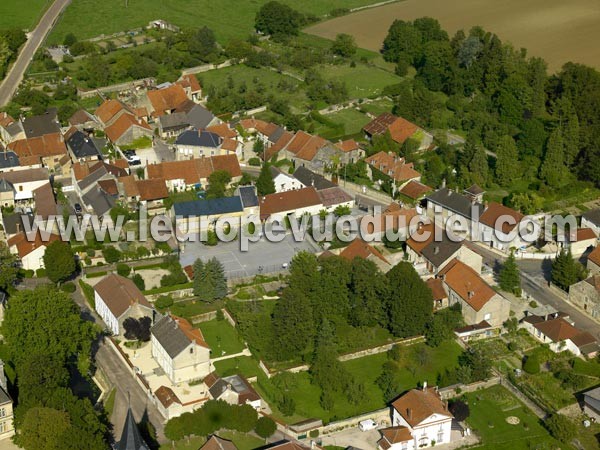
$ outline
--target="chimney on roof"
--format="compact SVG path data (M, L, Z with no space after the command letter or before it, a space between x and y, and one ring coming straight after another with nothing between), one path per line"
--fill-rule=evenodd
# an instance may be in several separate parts
M434 255L440 254L439 253L440 249L438 245L437 244L434 248Z
M445 177L442 181L441 188L445 188L446 186L446 181Z
M427 381L424 381L423 384L423 391L426 392L427 392Z
M410 419L412 419L412 410L411 408L407 408L406 413L407 413L407 417Z
M468 298L471 299L474 295L475 294L474 291L468 291Z

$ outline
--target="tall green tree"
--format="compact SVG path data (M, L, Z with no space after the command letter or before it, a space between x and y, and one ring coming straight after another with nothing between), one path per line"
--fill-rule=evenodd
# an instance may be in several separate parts
M472 180L476 183L483 186L487 183L489 172L489 168L487 155L483 146L477 145L474 152L473 156L468 165Z
M276 1L269 1L262 6L256 14L255 23L255 28L257 31L277 37L297 35L300 27L304 24L305 20L302 14L288 6Z
M519 296L521 295L521 286L520 273L515 258L514 251L511 250L510 254L506 261L505 261L499 274L499 284L501 289L507 292L510 292Z
M16 442L26 450L62 450L66 448L64 443L68 441L68 437L72 432L69 414L66 412L44 407L31 408L26 414L20 432L17 436Z
M560 128L556 128L551 134L548 140L544 157L540 170L540 176L550 187L558 187L563 183L565 172L565 147L563 137Z
M205 263L198 259L194 262L193 268L194 274L194 280L193 285L194 295L196 295L202 300L208 302L224 298L227 294L227 282L222 263L214 257Z
M12 287L17 278L18 274L18 268L16 264L16 257L10 253L8 247L4 243L0 243L0 289L7 290Z
M315 303L315 315L327 318L332 321L341 320L347 321L349 310L349 286L351 279L351 267L348 261L339 257L331 257L320 262L320 270L314 297Z
M431 320L433 307L433 297L430 289L419 276L412 265L407 262L400 262L385 275L388 282L388 289L387 308L389 320L389 330L396 336L403 337L419 335L425 332L427 323Z
M516 144L512 137L508 136L503 136L500 140L496 149L496 155L497 157L495 170L497 182L503 186L508 186L519 177L519 169L518 152Z
M357 50L357 46L354 37L351 35L343 33L337 35L331 47L332 52L337 55L344 57L349 57L355 54Z
M583 280L587 276L587 272L583 266L578 262L574 260L570 249L563 248L552 263L552 269L551 276L552 282L564 290L568 290L569 286Z
M288 286L283 291L281 297L274 308L272 321L274 342L273 343L273 350L274 356L277 360L282 361L289 360L305 353L309 346L313 341L315 333L315 325L313 319L313 313L311 303L304 291L297 287Z
M76 266L74 253L69 244L61 240L57 240L49 244L46 248L43 258L44 264L48 278L55 283L59 283L68 279L76 271Z
M378 269L374 262L361 258L356 258L352 261L350 291L350 299L349 322L354 326L374 326L379 324L385 326L384 300L387 293L387 282L386 278Z
M271 173L270 168L270 164L267 162L265 162L262 167L258 178L256 182L256 187L258 195L262 196L275 193L275 185Z

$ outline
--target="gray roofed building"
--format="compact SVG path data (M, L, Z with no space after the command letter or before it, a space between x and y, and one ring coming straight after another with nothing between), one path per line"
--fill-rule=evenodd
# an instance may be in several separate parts
M81 180L78 184L79 189L83 192L88 188L93 185L97 183L101 178L109 173L107 169L104 165L101 165L93 172Z
M150 450L149 446L145 443L138 428L132 413L131 408L128 408L128 410L124 426L120 441L116 445L116 450Z
M11 151L4 152L0 152L0 169L6 169L20 166L19 158L17 154Z
M185 218L192 217L218 215L233 213L238 212L243 212L244 208L240 197L236 196L234 197L227 197L214 199L191 201L187 202L175 203L173 207L176 216L180 216Z
M5 128L6 132L13 138L23 132L24 132L23 124L19 121L17 121L12 123Z
M336 184L302 166L294 171L294 177L300 181L304 186L309 187L314 187L317 191L330 188L338 186Z
M472 202L466 197L448 188L444 187L429 195L426 199L429 203L437 204L448 210L471 220L478 220L484 209L484 205L477 202Z
M255 186L240 186L238 189L238 194L241 200L242 204L244 208L256 207L259 203Z
M23 120L23 129L27 138L41 137L42 136L48 134L60 133L60 125L58 121L56 108L49 108L44 114L28 117Z
M422 255L436 267L438 267L454 255L460 248L462 244L459 242L454 242L448 238L444 231L442 241L440 242L433 241L422 250Z
M34 220L33 216L28 214L13 214L11 215L2 216L2 221L4 228L5 233L8 235L14 235L26 230L26 226L29 225L29 230L33 224ZM1 185L1 179L0 182Z
M272 133L268 136L268 140L272 143L276 143L281 137L285 131L284 127L278 126L273 133Z
M213 113L208 110L200 105L193 103L195 102L190 101L189 107L184 107L183 111L184 110L187 114L187 120L191 126L197 129L203 129L208 127L216 118ZM176 112L180 111L179 107Z
M193 339L191 335L186 334L175 318L169 315L165 315L156 322L151 329L151 333L158 342L172 359L174 359L194 341L199 344L198 339ZM205 343L203 346L208 347Z
M174 112L174 113L161 116L158 118L158 122L163 132L171 131L186 128L190 126L190 121L189 121L185 112Z
M222 143L223 139L215 133L204 130L188 130L180 134L175 143L175 145L214 148L218 148Z
M600 227L600 208L596 209L592 209L587 211L582 215L582 219L584 219L599 227Z
M76 159L79 159L93 157L101 157L101 152L96 146L94 140L90 138L87 134L77 130L70 137L67 141L67 145L72 152Z
M82 199L86 206L92 209L96 215L103 215L107 213L115 206L116 202L115 198L107 194L98 187L95 189L93 189L83 195Z

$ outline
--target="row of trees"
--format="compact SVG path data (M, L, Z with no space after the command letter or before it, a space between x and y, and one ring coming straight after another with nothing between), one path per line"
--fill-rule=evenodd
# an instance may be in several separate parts
M18 50L26 41L26 36L23 30L17 29L8 29L6 30L0 30L0 80L4 78L9 65L16 57Z
M15 425L20 431L15 439L18 445L28 450L48 449L103 450L107 448L107 432L106 419L95 409L88 398L79 398L69 389L71 373L79 372L85 376L90 373L91 345L98 331L92 323L81 320L79 309L67 294L54 288L45 286L34 290L20 291L11 297L1 330L9 365L16 374L13 384L17 406L15 410Z
M396 97L395 112L422 125L437 128L455 128L467 131L469 136L464 151L446 158L447 167L460 169L455 178L449 169L443 176L458 184L465 185L474 182L484 185L494 182L508 188L517 180L536 181L553 188L565 185L570 179L569 171L577 173L579 179L600 183L597 159L600 154L600 125L599 112L600 73L583 65L567 63L558 74L548 77L545 62L539 58L528 58L524 50L517 50L502 41L495 35L475 26L467 34L460 29L451 39L434 18L420 18L411 22L398 20L393 23L384 42L382 51L386 60L396 63L398 73L403 76L410 65L417 69L416 77L389 89L387 93ZM490 150L498 156L490 161L484 149ZM448 96L445 102L436 92L442 92Z

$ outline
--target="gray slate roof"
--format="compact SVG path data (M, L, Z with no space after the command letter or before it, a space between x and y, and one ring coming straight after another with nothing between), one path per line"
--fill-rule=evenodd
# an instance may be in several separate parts
M442 242L437 242L433 241L422 250L422 255L434 265L434 266L439 267L439 265L446 261L455 253L459 250L462 244L458 242L451 241L444 231Z
M190 123L187 117L187 114L183 112L176 112L171 114L167 114L159 117L158 120L163 130L184 128L190 126Z
M197 129L203 129L209 126L215 118L212 112L203 107L199 105L194 105L187 113L187 119L190 125Z
M121 437L121 439L116 446L116 450L150 450L148 446L144 441L140 433L132 413L131 408L129 408Z
M175 320L170 315L165 315L155 323L155 325L150 329L152 334L165 350L170 357L174 358L177 356L190 345L191 341L180 328Z
M255 187L253 186L240 186L238 190L241 201L244 208L253 207L258 206L259 203Z
M586 211L582 216L584 218L591 222L596 226L600 226L600 208L598 209L594 209Z
M0 179L0 192L12 192L14 189L13 185L9 182L3 178L1 178ZM1 177L1 173L0 176Z
M7 131L9 135L13 136L13 137L24 131L23 125L20 121L16 121L6 127L6 131Z
M0 151L0 169L3 169L20 166L19 158L17 154L11 151L4 152Z
M31 229L34 220L32 215L24 214L13 214L11 215L3 216L2 221L4 225L5 232L8 234L16 234L20 231L25 231L24 223L28 223Z
M294 171L294 177L307 187L313 186L317 191L330 188L336 186L336 184L302 166Z
M105 165L103 165L98 167L95 171L91 173L80 181L78 182L79 187L82 191L86 189L92 185L98 182L101 178L109 173Z
M243 211L243 206L240 197L236 196L234 197L228 197L213 199L192 201L179 203L174 203L174 209L175 215L187 218L191 217L215 215L225 214Z
M60 133L60 126L57 119L57 112L55 108L51 108L45 113L41 115L27 117L23 121L23 128L27 138L39 137L47 134Z
M484 206L479 203L473 203L466 197L448 188L442 188L426 197L427 201L440 205L444 208L471 220L479 220L479 218L483 212Z
M88 137L88 135L80 131L76 131L67 141L67 144L77 159L82 158L97 156L101 156L101 153L92 139Z
M222 141L221 137L215 133L203 130L199 131L193 130L187 130L182 133L176 140L175 145L181 145L203 147L213 148L217 148L221 145Z
M103 215L110 211L116 204L116 200L111 196L107 194L98 187L91 190L87 193L83 195L82 199L86 206L91 207L96 215Z

